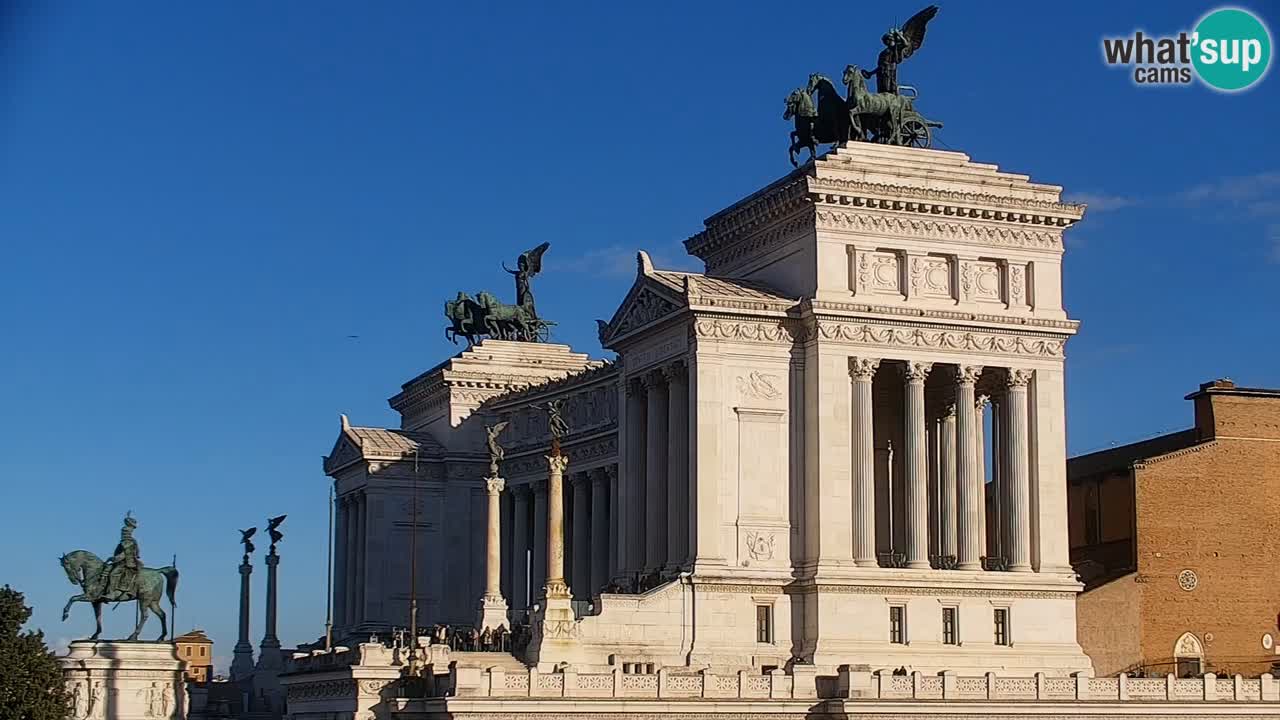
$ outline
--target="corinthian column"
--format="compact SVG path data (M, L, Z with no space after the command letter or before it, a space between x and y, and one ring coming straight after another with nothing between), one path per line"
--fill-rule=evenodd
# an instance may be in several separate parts
M610 478L605 468L598 468L590 473L591 481L591 512L590 565L590 587L584 596L589 597L600 591L607 581L608 576L611 545L609 541L609 505L610 499L609 490Z
M668 531L667 548L667 567L673 569L681 567L688 559L690 522L689 513L689 413L687 369L683 362L676 362L664 368L668 391L668 430L667 527Z
M981 433L976 412L975 383L982 370L980 366L961 365L957 373L956 400L957 469L959 516L958 531L959 539L957 567L963 570L981 570L983 510L983 482L979 472L979 459L980 449L976 444Z
M660 372L652 372L646 378L647 385L646 470L645 520L646 540L644 570L648 572L662 569L666 562L667 539L667 515L668 425L668 395L666 381Z
M988 395L977 396L975 403L975 423L974 428L975 440L977 476L981 492L979 500L983 515L979 526L980 536L979 545L982 554L989 557L993 555L989 545L987 526L988 515L986 497L986 470L985 409L988 402Z
M500 495L505 486L505 479L498 477L485 478L487 498L486 571L486 587L480 603L478 626L480 630L497 628L507 626L507 603L501 592L501 504Z
M947 406L939 425L939 479L940 483L939 500L940 504L939 515L940 539L939 552L940 556L954 559L957 554L957 515L956 492L957 488L956 435L956 406L952 404Z
M854 532L854 558L857 566L874 567L878 565L876 552L875 483L875 455L873 425L873 405L872 380L880 361L872 358L852 357L849 362L850 375L853 381L853 435L852 439L854 484L853 492L854 502L853 528Z
M909 362L904 368L905 384L906 497L907 567L926 569L930 567L928 556L928 490L924 393L924 384L933 363Z
M571 575L572 585L576 587L577 599L588 599L594 590L589 579L592 552L599 552L592 544L589 536L590 528L589 521L591 513L588 508L590 476L586 471L572 475L572 569Z
M528 563L530 530L529 525L530 508L529 504L530 494L528 486L512 486L513 502L513 551L511 560L512 570L512 605L517 617L528 607L530 581Z
M568 457L563 455L546 456L549 464L549 475L547 485L547 577L544 589L544 598L568 599L570 595L564 572L564 519L563 496L563 473L568 464Z
M1017 572L1030 572L1030 488L1029 455L1028 399L1027 388L1033 371L1009 368L1007 376L1006 411L1006 445L1010 507L1009 570Z

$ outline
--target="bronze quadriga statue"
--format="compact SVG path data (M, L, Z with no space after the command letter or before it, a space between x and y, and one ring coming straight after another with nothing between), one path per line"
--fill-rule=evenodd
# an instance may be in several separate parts
M446 337L456 344L458 337L465 338L469 347L482 337L530 342L545 342L549 339L550 329L555 323L540 318L537 313L530 280L541 271L541 258L550 245L545 242L521 255L517 261L517 269L503 268L514 276L516 291L516 305L503 304L495 295L486 291L478 292L474 298L460 290L454 300L445 303L445 315L450 324L445 329Z

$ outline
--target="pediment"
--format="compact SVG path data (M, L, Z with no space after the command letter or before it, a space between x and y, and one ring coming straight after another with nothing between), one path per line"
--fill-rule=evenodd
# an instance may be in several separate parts
M360 448L345 431L340 433L333 447L328 455L324 457L323 466L326 473L331 473L353 462L363 458L363 454Z
M683 298L676 297L657 282L641 274L637 279L631 290L608 323L600 323L600 341L603 346L609 347L611 343L642 328L656 323L664 318L677 312L684 308L686 304Z

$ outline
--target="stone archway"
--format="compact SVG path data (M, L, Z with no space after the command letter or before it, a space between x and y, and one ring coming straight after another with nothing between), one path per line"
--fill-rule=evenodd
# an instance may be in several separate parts
M1173 653L1176 665L1175 674L1179 677L1196 677L1202 675L1204 657L1203 646L1200 640L1191 632L1184 632L1176 641Z

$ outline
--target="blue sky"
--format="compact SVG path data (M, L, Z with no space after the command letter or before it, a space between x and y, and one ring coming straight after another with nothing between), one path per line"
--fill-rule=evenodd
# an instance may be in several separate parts
M84 635L91 613L82 605L65 625L57 613L72 589L56 564L72 548L110 552L126 509L138 515L144 560L159 565L176 553L183 572L178 628L205 627L224 666L235 640L237 529L288 512L281 570L281 639L294 644L323 632L326 482L320 466L345 411L359 424L395 424L385 400L406 380L456 350L442 337L441 304L459 289L510 289L499 263L544 240L553 243L536 288L541 311L561 322L558 339L599 355L593 319L609 316L631 281L635 249L647 248L662 266L696 268L678 244L712 213L789 170L781 100L813 70L836 76L847 63L874 64L880 34L924 2L859 12L854 2L802 13L787 3L704 3L76 3L13 6L0 20L0 407L0 518L7 555L0 578L26 592L52 642ZM1068 346L1068 443L1073 454L1190 425L1185 393L1220 375L1251 385L1280 387L1276 310L1280 284L1280 81L1273 73L1251 92L1228 96L1199 88L1140 88L1101 62L1101 35L1188 29L1213 4L1101 2L1043 5L945 2L922 50L902 67L902 79L921 88L920 109L945 122L944 146L1066 188L1093 209L1067 240L1065 303L1083 330ZM263 568L258 568L252 639L260 641ZM109 633L123 635L132 612L107 613ZM1274 35L1280 17L1258 4Z

